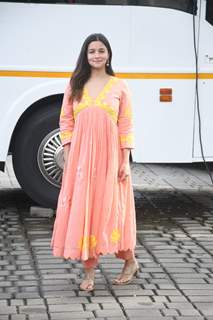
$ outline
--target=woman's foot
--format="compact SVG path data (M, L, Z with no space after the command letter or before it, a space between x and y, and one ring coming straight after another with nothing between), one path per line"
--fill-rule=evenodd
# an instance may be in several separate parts
M85 291L89 291L88 292L93 290L94 288L94 284L95 272L94 268L87 268L89 269L85 269L85 277L81 284L80 285L80 289Z
M134 275L136 275L138 270L139 270L139 266L135 258L127 260L125 260L125 263L122 272L117 278L113 280L113 284L119 285L122 284L126 284L130 283L133 279Z

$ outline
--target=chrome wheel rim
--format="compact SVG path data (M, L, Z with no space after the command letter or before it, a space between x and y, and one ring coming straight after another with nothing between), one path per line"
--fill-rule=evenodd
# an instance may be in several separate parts
M38 150L37 160L40 171L44 178L51 184L59 188L60 188L62 178L64 161L63 158L63 146L62 146L59 134L59 129L54 129L56 130L52 131L42 140Z

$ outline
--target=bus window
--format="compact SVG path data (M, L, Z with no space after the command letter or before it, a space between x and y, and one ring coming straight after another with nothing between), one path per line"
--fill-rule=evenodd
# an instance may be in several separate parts
M94 0L74 0L73 3L84 4L90 4L103 5L101 4L110 5L125 5L140 6L144 6L159 7L173 9L184 11L184 12L193 14L193 10L194 11L196 15L197 9L197 0L98 0L100 1ZM213 1L209 0L209 3Z
M128 4L126 0L54 0L56 1L48 0L22 0L10 0L4 1L0 0L0 2L27 3L54 4L79 4L104 5L126 5Z
M213 1L211 0L207 0L206 3L206 19L212 26L213 24Z
M88 4L105 5L127 5L128 3L128 1L126 0L97 0L99 1L95 0L75 0L74 2L77 4Z
M123 5L138 6L142 6L159 7L179 10L183 11L187 13L193 13L193 7L194 9L195 15L197 11L197 0L54 0L56 1L46 0L43 1L39 0L25 0L27 1L14 0L10 1L10 0L6 2L10 2L41 3L48 3L55 4L53 3L64 4L78 4L99 5ZM209 8L210 6L212 11L212 4L210 4L213 0L207 0L207 3L209 3Z
M42 1L38 0L32 0L34 1L28 0L23 1L21 0L10 0L4 1L0 0L0 2L5 2L20 3L40 3L53 4L57 3L61 4L59 3L64 4L69 2L69 1L68 1L64 0L66 1L60 0L62 1L58 0L56 1L46 0ZM73 1L71 0L70 0L70 3Z
M183 11L189 13L193 14L193 7L196 15L197 9L197 0L129 0L127 1L129 5L143 6L147 6L158 7L174 9Z

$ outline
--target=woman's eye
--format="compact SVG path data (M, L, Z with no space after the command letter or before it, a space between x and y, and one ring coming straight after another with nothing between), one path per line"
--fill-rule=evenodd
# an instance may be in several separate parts
M95 51L89 51L90 55L91 54L95 53ZM105 51L104 50L100 50L99 53L104 53Z

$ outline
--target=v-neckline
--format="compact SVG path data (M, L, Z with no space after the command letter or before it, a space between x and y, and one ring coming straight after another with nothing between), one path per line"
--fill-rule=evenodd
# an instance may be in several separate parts
M100 91L96 96L95 98L90 95L89 91L85 85L84 87L84 91L87 95L88 96L89 96L92 101L96 101L100 96L105 89L111 81L113 77L111 75L108 80L104 85L102 89Z

